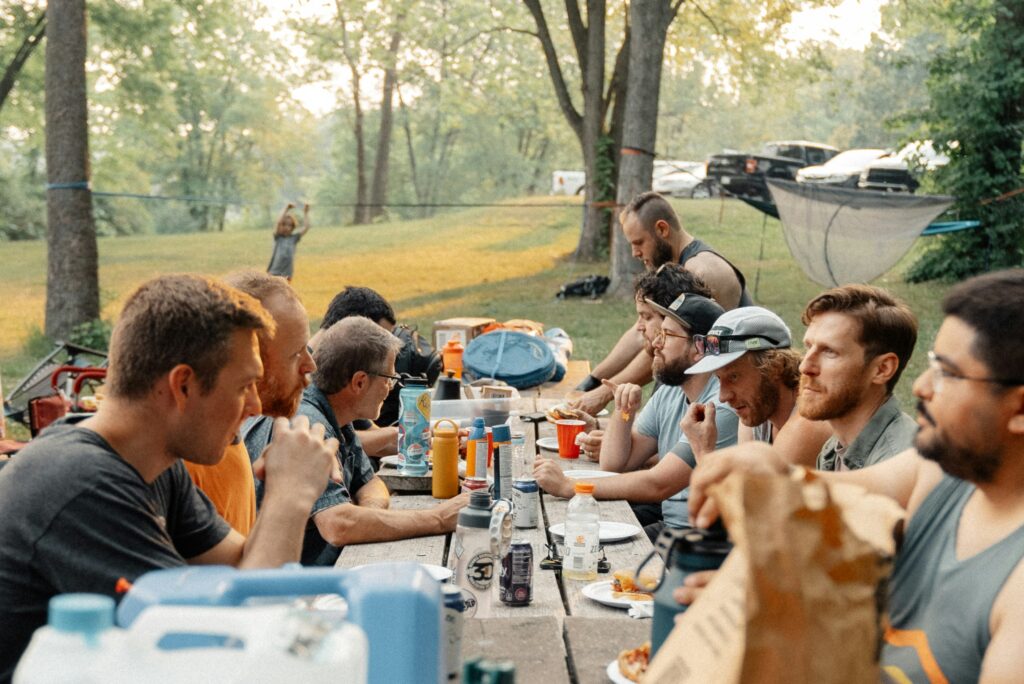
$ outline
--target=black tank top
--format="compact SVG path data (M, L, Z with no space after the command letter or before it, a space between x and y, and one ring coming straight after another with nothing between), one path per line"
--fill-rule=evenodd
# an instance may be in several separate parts
M745 286L745 278L741 271L727 259L701 240L694 238L681 253L678 263L685 267L686 262L698 254L704 252L708 252L714 254L720 258L731 267L736 276L741 288L741 294L738 307L752 306L754 303Z

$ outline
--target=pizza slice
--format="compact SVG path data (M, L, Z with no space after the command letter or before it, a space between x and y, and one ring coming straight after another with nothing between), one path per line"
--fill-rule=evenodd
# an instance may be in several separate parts
M651 642L646 642L637 648L622 651L618 656L618 664L620 673L630 681L639 682L641 677L645 672L649 663Z

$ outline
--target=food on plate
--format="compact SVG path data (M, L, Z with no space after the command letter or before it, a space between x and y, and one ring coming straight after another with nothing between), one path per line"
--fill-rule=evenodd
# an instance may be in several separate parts
M596 419L585 412L571 407L564 403L555 405L546 411L546 417L551 422L555 422L559 420L582 420L586 423L585 432L597 427L597 423Z
M654 583L647 577L642 577L638 583L631 570L618 570L613 573L611 590L613 598L618 598L637 601L648 601L653 600L652 592Z
M650 655L650 643L649 641L636 648L624 650L618 654L618 664L620 673L630 681L638 682L648 667Z

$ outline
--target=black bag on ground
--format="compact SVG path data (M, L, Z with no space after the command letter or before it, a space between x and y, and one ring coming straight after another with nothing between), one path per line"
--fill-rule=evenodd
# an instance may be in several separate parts
M594 299L598 297L604 293L610 284L610 280L608 277L599 275L590 275L585 277L561 286L555 298L562 299L575 296L583 297L585 296Z

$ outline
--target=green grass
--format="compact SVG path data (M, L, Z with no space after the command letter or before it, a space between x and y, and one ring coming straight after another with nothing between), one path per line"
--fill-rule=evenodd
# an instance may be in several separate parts
M571 258L580 225L581 210L577 198L530 199L550 206L482 208L441 215L429 219L358 227L315 226L298 248L294 283L316 324L332 296L345 285L366 285L379 291L392 302L401 320L429 333L433 321L454 316L488 316L498 319L527 318L565 329L573 338L577 357L599 361L635 317L631 300L555 300L559 285L591 273L607 273L607 263L574 263ZM805 303L822 288L807 279L788 253L779 222L770 219L764 224L760 213L735 200L682 200L674 202L686 227L735 262L748 278L748 284L758 303L776 311L788 322L798 339L803 332L799 317ZM220 275L242 267L265 268L271 249L271 229L261 231L100 239L100 276L104 318L114 320L125 297L140 283L159 273L186 271ZM4 303L0 310L0 373L7 388L12 388L39 356L38 331L43 326L46 270L45 245L41 242L3 243ZM907 259L876 282L906 301L921 319L921 332L913 360L897 392L905 407L910 407L910 381L924 368L924 351L929 348L940 319L938 303L947 286L938 284L908 285L901 280ZM759 258L763 234L764 254Z

